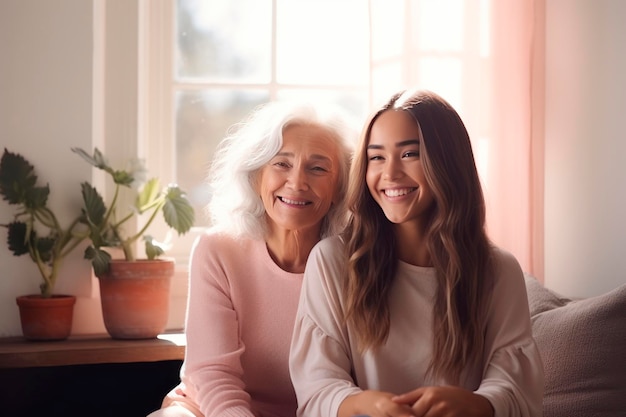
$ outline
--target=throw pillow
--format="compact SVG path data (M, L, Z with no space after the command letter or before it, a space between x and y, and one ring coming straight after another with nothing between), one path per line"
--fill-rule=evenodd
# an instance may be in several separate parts
M544 363L545 374L544 405L544 417L624 417L626 410L626 284L603 295L583 299L571 300L548 289L531 276L526 276L526 282L534 336Z

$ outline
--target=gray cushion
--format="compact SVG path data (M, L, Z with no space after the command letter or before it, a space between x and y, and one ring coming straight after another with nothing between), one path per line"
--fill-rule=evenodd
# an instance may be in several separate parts
M600 296L576 300L566 298L546 288L534 278L527 275L526 282L534 336L545 365L544 417L626 417L626 284Z

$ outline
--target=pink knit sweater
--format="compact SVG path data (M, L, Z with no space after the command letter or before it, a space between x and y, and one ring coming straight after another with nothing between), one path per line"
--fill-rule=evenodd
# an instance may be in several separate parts
M164 406L174 401L181 402L197 414L201 413L207 417L247 417L294 417L296 409L296 399L289 375L288 362L290 343L303 275L286 272L278 267L270 258L264 240L237 239L210 231L195 242L190 265L190 283L186 327L187 345L185 359L181 372L181 384L166 397Z

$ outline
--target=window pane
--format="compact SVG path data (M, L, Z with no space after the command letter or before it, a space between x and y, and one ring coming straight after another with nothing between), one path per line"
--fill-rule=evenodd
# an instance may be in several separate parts
M229 80L255 82L268 82L271 74L271 0L176 0L176 47L175 68L176 78L197 78L205 80Z
M405 0L371 0L371 17L372 31L371 35L372 45L372 59L374 62L394 57L401 58L405 41L404 35L405 19Z
M278 92L277 97L278 100L310 100L314 102L331 103L339 106L359 122L365 117L368 110L367 105L367 97L366 93L361 91L357 92L349 91L327 90L321 89L310 90L295 89L283 89Z
M379 107L391 97L391 95L409 87L403 82L403 70L402 62L398 61L383 65L378 66L372 69L372 90L373 94L372 101L375 107Z
M432 57L430 58L422 58L417 60L417 64L419 71L419 86L433 91L445 98L456 110L460 112L462 103L463 62L457 58L442 58Z
M207 171L215 149L217 145L225 135L229 127L243 119L255 107L269 100L269 95L264 91L238 90L205 90L201 91L183 91L176 94L176 135L177 179L178 183L187 193L196 211L196 226L207 226L209 223L205 215L204 208L210 199L210 195L206 182Z
M343 84L362 85L367 83L369 66L368 55L369 46L368 25L368 6L365 0L277 0L277 79L278 83L309 84Z
M460 52L463 47L464 15L464 0L421 0L418 7L413 8L413 17L412 21L416 23L412 31L414 44L418 46L421 51L456 52Z

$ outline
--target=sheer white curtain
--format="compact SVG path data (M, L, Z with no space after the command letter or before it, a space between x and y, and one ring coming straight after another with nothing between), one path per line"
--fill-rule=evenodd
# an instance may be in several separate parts
M371 64L371 96L375 105L400 88L424 88L432 90L443 96L458 110L470 133L487 203L487 219L489 235L496 244L512 252L519 260L523 269L541 278L543 274L543 186L542 90L543 34L543 0L370 0Z

